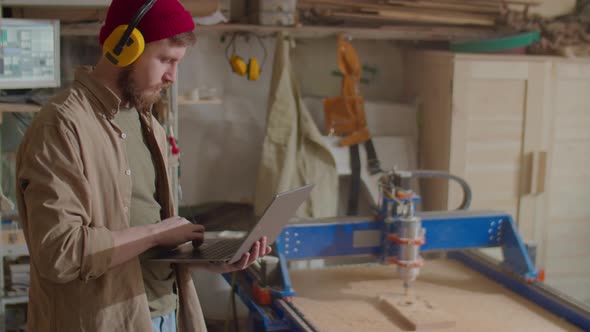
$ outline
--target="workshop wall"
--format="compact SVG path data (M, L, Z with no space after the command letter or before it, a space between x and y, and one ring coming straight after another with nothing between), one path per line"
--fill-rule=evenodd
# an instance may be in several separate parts
M224 39L222 33L209 32L198 34L197 44L189 49L179 67L178 80L178 95L189 95L197 88L201 97L213 96L222 99L222 104L179 105L179 145L181 149L181 188L183 192L181 205L194 205L211 202L238 202L249 203L253 201L258 166L263 142L274 55L275 39L272 35L261 38L267 55L259 81L253 82L232 73L226 57L226 48L230 36ZM303 95L307 97L322 97L339 95L342 78L338 74L335 38L320 39L298 39L293 43L292 56L294 71ZM402 69L401 50L395 43L388 41L355 40L354 44L364 66L362 92L368 101L391 102L398 100L402 92ZM100 48L95 37L63 37L61 43L62 63L62 86L70 85L74 77L75 68L79 65L93 65L99 60ZM246 60L255 55L262 64L265 51L254 37L238 37L235 51ZM323 119L323 112L315 104L310 110L316 119ZM319 128L324 133L324 123Z
M362 94L367 100L398 101L402 93L402 55L401 50L393 41L363 40L353 40L353 44L363 64L362 86ZM318 96L322 97L340 95L341 77L333 73L338 70L336 61L337 57L337 45L335 37L325 39L306 39L298 40L295 47L292 51L293 64L303 95L308 96Z
M263 141L275 43L275 39L269 36L262 39L268 55L259 81L252 82L233 74L226 58L225 51L227 40L223 42L221 33L199 33L197 45L189 51L179 68L179 94L190 94L193 89L199 89L199 95L213 88L212 94L221 98L224 103L217 105L200 104L192 105L180 105L179 110L179 142L181 150L181 175L180 182L183 192L182 205L193 205L218 201L241 202L249 203L253 201L257 172ZM338 69L336 61L336 40L331 38L297 40L292 51L294 70L304 96L330 96L339 94L341 77L335 74ZM400 50L394 43L387 41L355 41L355 45L365 69L363 73L363 94L369 100L396 101L401 94L402 67ZM255 38L238 38L236 52L246 59L254 55L262 62L264 51Z

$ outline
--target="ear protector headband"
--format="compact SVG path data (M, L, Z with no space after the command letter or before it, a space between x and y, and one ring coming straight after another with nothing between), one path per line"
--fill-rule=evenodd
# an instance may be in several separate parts
M113 64L120 67L125 67L136 61L145 49L145 41L143 36L139 30L136 27L144 16L154 4L158 0L148 0L145 4L140 7L128 25L121 25L115 28L103 44L103 54Z
M261 65L256 57L252 57L249 59L247 65L243 58L236 54L236 38L238 35L238 33L234 33L231 39L226 48L226 57L229 62L233 72L240 76L246 76L248 80L255 81L259 78L261 73L261 69L264 65L266 61L267 53L266 49L261 39L258 35L254 35L258 41L264 52L264 57ZM232 49L231 55L230 57L229 52L230 46Z

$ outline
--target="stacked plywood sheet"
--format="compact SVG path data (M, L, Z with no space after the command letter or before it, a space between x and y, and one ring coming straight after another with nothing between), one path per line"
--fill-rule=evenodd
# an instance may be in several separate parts
M369 25L422 24L451 25L461 25L493 27L500 16L508 10L508 5L517 6L523 11L537 4L532 0L300 0L298 6L303 12L302 16L319 21L347 24L354 23Z

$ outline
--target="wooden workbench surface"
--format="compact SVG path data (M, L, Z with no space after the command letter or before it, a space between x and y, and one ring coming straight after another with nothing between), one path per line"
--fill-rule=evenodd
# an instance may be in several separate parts
M552 314L472 270L452 260L435 260L426 262L417 281L414 285L414 294L430 301L456 321L456 327L436 331L494 332L515 331L580 331L576 327L560 319ZM321 332L332 331L407 331L407 327L391 316L379 305L378 295L386 293L402 293L402 282L396 276L396 268L392 266L372 265L341 266L320 269L291 271L291 282L297 294L293 301L297 309Z

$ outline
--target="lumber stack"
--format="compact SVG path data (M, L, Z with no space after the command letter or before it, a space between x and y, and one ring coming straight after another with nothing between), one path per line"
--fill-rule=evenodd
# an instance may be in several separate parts
M570 14L556 18L545 18L538 15L525 15L521 13L508 12L501 18L501 25L513 31L541 31L541 40L530 47L529 52L534 54L553 55L559 55L569 57L590 57L590 30L587 29L590 25L590 1L580 1L575 11Z
M508 5L516 6L523 12L527 12L529 7L537 4L533 0L299 0L298 7L301 12L301 19L312 24L331 24L377 26L406 24L458 26L491 27L496 26L498 19L504 16L508 9Z

